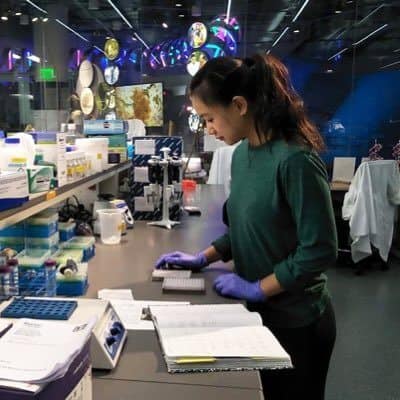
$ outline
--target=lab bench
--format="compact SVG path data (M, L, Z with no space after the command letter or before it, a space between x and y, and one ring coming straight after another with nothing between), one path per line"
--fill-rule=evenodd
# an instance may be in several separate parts
M193 275L206 278L206 295L163 294L161 288L162 282L153 282L150 277L156 261L161 254L175 250L195 253L210 245L211 241L224 233L225 227L222 222L222 205L225 199L223 188L218 185L201 185L200 190L202 216L184 216L180 225L171 230L150 226L143 221L137 221L133 230L128 231L118 246L108 246L98 243L96 249L96 256L89 264L89 288L86 296L95 298L98 290L104 288L121 289L132 289L135 300L189 301L193 304L236 302L217 295L212 287L213 279L220 273L220 269L230 268L225 263L216 263L206 272ZM131 330L117 367L111 371L93 371L93 400L144 398L157 399L201 399L205 398L234 399L264 399L259 374L255 371L169 374L167 370L155 331L137 331Z

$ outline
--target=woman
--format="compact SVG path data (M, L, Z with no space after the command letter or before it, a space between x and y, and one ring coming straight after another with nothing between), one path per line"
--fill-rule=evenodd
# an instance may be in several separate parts
M323 141L316 128L307 118L302 101L292 87L285 66L274 57L257 55L246 59L219 58L209 61L194 77L190 86L190 96L195 110L206 122L208 133L230 145L242 140L233 154L231 170L231 190L227 205L229 228L227 233L213 242L210 247L196 255L177 252L163 255L156 264L156 268L164 268L171 264L193 269L200 269L218 260L233 260L236 272L219 276L213 284L219 294L245 300L249 309L260 313L264 323L275 335L292 358L294 369L260 372L266 399L323 399L327 372L336 334L335 319L326 286L326 277L321 273L335 263L337 252L337 239L326 171L323 163L316 153L324 148Z

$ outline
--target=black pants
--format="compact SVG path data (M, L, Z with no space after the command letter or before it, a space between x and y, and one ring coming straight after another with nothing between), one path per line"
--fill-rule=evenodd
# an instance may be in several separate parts
M282 345L291 357L295 369L275 370L264 370L260 372L263 386L264 396L266 400L292 400L296 399L315 400L323 400L324 396L326 379L330 360L336 337L336 327L334 311L330 302L324 312L318 320L308 326L297 328L273 328L269 327Z

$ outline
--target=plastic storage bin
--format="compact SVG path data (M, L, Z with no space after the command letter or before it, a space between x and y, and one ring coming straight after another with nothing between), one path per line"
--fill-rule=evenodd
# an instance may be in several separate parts
M66 276L59 272L60 268L58 268L57 275L57 295L68 296L79 296L85 294L88 286L88 274L87 270L88 268L87 263L78 264L78 272L70 276Z
M25 238L23 237L10 237L4 236L6 237L0 237L0 249L9 248L13 249L14 250L18 253L25 249Z
M26 236L36 238L45 238L51 236L58 231L58 213L53 210L46 210L26 220Z
M67 241L71 239L75 236L75 232L76 224L75 222L60 222L58 225L59 232L60 236L60 241L63 242Z
M32 250L39 249L50 250L51 254L57 251L59 247L59 241L60 241L58 232L55 232L54 234L48 237L27 237L25 240L26 252L29 256L30 251Z
M72 259L76 263L81 263L83 258L83 250L81 249L61 249L52 255L52 258L56 260L57 264L61 265L66 264L66 263L68 259Z
M25 237L25 222L22 222L3 229L0 229L0 237Z
M62 250L68 249L69 250L73 249L74 250L78 249L83 251L83 257L82 261L85 262L89 261L95 254L95 238L91 236L78 236L71 239L66 242L62 243Z
M55 274L48 273L46 270L45 263L50 257L50 251L37 249L30 251L29 255L24 251L18 254L17 257L19 264L19 294L22 296L54 296L53 292L49 292L49 288L51 288L51 282L48 282L48 279L56 279Z

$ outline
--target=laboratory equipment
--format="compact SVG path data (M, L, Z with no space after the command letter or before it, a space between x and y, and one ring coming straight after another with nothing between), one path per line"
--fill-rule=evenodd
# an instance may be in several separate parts
M159 221L149 222L148 225L164 227L170 229L174 226L180 224L180 222L170 220L169 215L169 207L170 199L173 194L173 188L169 187L169 182L171 177L171 182L174 177L180 177L179 172L176 172L176 170L181 168L182 163L180 159L169 158L169 154L171 150L167 147L164 147L160 150L163 154L163 158L157 162L161 168L163 172L162 193L162 219ZM149 161L149 165L155 166L157 161L153 158ZM169 175L169 168L171 165L170 171L173 171Z
M93 369L113 369L117 364L127 337L127 332L116 312L110 302L106 300L92 299L74 299L78 306L70 316L68 320L62 323L70 323L74 324L85 323L94 316L98 319L92 333L90 344L90 353ZM72 301L67 298L60 298L55 299L53 298L46 299L41 297L41 300L50 300L54 302L61 301L59 302ZM9 304L13 301L6 301L0 304L0 314ZM28 297L24 300L35 300L36 298L32 297ZM4 319L5 322L10 319ZM55 399L60 397L52 397Z

